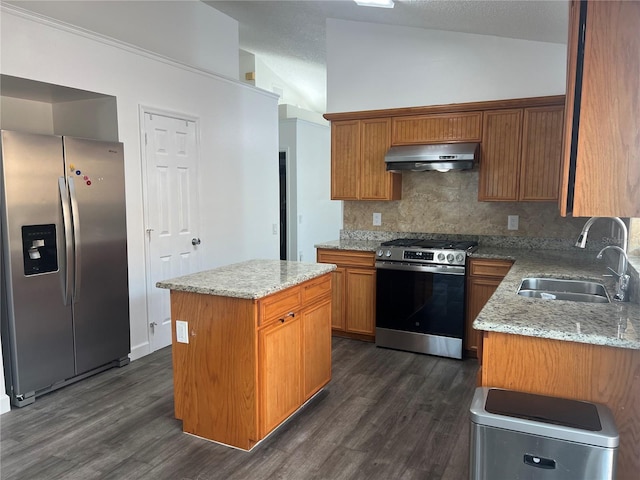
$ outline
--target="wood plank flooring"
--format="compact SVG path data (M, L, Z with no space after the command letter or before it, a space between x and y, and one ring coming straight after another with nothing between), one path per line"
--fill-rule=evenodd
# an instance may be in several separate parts
M463 480L468 478L468 411L473 394L478 366L475 360L461 361L378 348L373 344L333 337L333 378L329 385L301 411L249 453L226 447L182 433L181 422L173 418L173 395L170 347L119 368L108 371L39 398L33 405L0 416L0 477L4 480L93 480L149 479L154 480L396 480Z

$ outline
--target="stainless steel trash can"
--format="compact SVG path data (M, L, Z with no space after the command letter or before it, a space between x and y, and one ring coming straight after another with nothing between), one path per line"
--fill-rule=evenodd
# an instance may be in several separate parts
M619 444L619 437L611 411L604 405L493 388L479 387L475 392L471 407L470 450L470 480L516 479L521 480L611 480L615 479L617 449Z

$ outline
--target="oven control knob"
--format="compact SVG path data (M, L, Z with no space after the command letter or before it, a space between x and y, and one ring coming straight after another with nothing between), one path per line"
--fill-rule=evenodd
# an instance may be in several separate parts
M451 254L447 254L447 260L450 264L451 263L454 261L454 255L450 253Z
M445 259L445 254L443 253L439 253L437 257L438 260L440 261L444 261Z
M389 250L388 250L385 252L385 256L388 257L392 256L391 255L391 251Z
M382 257L384 253L385 252L381 249L377 251L377 255L378 257Z
M464 255L460 254L457 254L456 257L456 261L459 263L463 263L464 259Z

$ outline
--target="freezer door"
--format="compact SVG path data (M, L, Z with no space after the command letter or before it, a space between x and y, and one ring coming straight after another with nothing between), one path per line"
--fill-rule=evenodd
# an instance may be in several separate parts
M75 238L75 271L73 309L76 349L76 362L78 375L117 359L127 357L130 351L127 254L126 246L125 187L123 152L123 144L64 137L65 166L69 188Z
M34 392L48 387L55 383L74 376L73 336L71 306L64 304L66 277L66 240L64 228L59 180L64 174L62 142L61 137L1 131L2 180L2 204L1 208L4 288L5 292L1 301L7 303L2 315L3 335L8 335L8 339L3 338L5 362L11 366L9 371L13 392L9 392L12 398L21 395L29 396Z

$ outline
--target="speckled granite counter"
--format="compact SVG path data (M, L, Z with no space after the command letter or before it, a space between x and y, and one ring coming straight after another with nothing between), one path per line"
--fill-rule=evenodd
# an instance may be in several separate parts
M379 240L365 240L343 239L320 243L313 246L316 248L324 249L343 250L364 251L375 252L380 245L381 241Z
M274 260L250 260L184 276L157 282L155 287L188 292L247 299L258 299L293 286L337 269L335 265Z
M640 350L640 304L628 302L612 302L608 304L601 304L554 300L545 300L520 296L515 293L524 277L555 277L597 281L604 284L612 298L614 279L602 276L607 273L605 266L596 260L592 253L583 251L524 250L481 247L470 256L482 258L494 258L515 260L514 265L473 323L474 329L600 345Z

